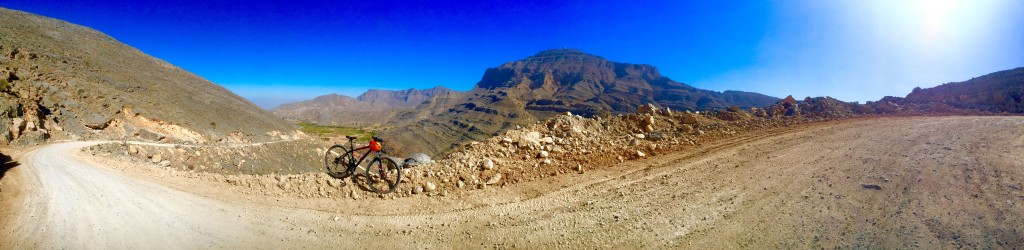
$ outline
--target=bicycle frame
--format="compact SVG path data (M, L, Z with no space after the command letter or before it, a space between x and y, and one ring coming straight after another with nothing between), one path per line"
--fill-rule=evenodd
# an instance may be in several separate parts
M355 168L361 164L372 152L376 152L378 158L381 156L379 151L367 150L371 147L369 145L357 148L354 148L354 141L349 141L350 146L352 154L344 157L352 157L349 159L355 159L355 152L361 150L366 150L366 152L360 157L358 161L352 161L352 164L350 166L346 166L348 171L355 171Z

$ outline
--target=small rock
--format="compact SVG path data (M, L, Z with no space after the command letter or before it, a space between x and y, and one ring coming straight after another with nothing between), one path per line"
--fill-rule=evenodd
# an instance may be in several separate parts
M511 138L507 137L503 137L501 141L501 142L505 144L509 144L513 143L513 140Z
M549 152L545 151L546 150L541 150L539 154L538 153L538 158L547 158L549 156Z
M634 136L639 139L644 139L647 137L643 134L635 134Z
M486 159L483 163L482 165L483 169L487 170L491 170L494 169L494 164L493 160L489 159Z
M646 156L646 154L638 150L636 152L636 156L638 157L642 157L641 158Z
M335 221L339 221L340 219L340 218L336 216L332 219Z
M545 159L541 162L545 165L550 165L552 163L550 159Z
M501 173L497 173L485 182L486 185L492 185L496 184L501 180L502 176L502 174Z
M427 192L431 192L435 191L437 187L436 186L435 184L431 182L427 182L424 186L423 190L424 189Z
M413 192L413 194L418 194L423 192L424 191L422 186L417 186L412 190Z
M290 188L290 184L287 182L283 181L279 181L277 185L278 185L278 187L284 190L288 190L286 189Z
M356 199L360 199L360 196L355 190L351 190L350 195L351 198Z
M138 154L139 150L137 149L139 148L134 145L129 145L128 149L128 153L132 155Z
M883 189L878 185L874 184L861 184L862 187L866 189L870 189L879 190Z
M554 139L551 137L543 137L545 138L541 138L539 141L544 144L552 144L554 143Z
M151 161L153 163L158 163L162 161L162 155L160 154L156 154L152 156Z
M459 188L461 188L465 186L465 182L464 182L460 180L460 181L457 182L456 186Z

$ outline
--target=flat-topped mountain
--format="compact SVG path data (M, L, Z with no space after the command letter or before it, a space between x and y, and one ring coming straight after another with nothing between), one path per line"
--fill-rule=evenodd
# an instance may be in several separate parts
M636 106L652 103L678 110L693 110L723 108L736 105L742 108L767 106L779 99L760 94L734 91L724 93L700 89L673 80L661 75L655 67L649 65L612 62L601 57L584 53L578 50L561 49L559 50L547 50L522 60L506 63L498 67L488 69L476 87L480 89L504 91L513 97L527 101L526 108L538 114L543 111L562 112L568 111L580 114L591 115L603 112L622 113L635 111Z
M146 54L93 29L54 19L18 11L0 8L0 130L11 133L0 133L0 142L37 143L50 138L75 139L85 138L165 140L189 142L247 141L280 139L280 135L295 133L294 127L224 88L175 66Z
M412 111L421 114L410 123L385 131L384 135L396 141L395 149L400 152L423 152L433 155L443 154L467 141L485 139L508 129L531 124L559 113L570 112L587 116L635 112L638 106L649 103L678 110L691 110L729 107L735 105L743 107L766 106L776 102L777 98L754 93L734 91L718 92L695 88L660 75L654 66L612 62L600 57L584 53L578 50L547 50L522 60L507 63L486 70L482 78L475 87L461 99L448 98L440 102L429 102ZM407 117L414 115L400 115L395 117Z

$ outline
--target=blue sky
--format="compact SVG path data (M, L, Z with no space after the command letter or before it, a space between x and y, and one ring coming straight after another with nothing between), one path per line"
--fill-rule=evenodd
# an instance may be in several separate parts
M1008 0L953 1L949 0L751 1L308 1L54 1L0 0L0 6L60 19L97 29L123 42L226 87L265 108L330 93L357 95L369 88L388 89L425 88L441 85L458 90L470 90L486 69L551 48L574 48L620 62L656 65L663 75L702 89L753 91L775 96L830 96L849 101L876 100L886 95L903 96L916 86L928 87L1024 65L1024 14L1024 1Z

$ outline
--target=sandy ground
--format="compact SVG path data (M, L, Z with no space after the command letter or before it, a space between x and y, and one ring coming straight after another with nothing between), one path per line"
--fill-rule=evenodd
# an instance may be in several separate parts
M281 248L372 247L407 248L590 248L594 247L663 248L813 248L826 247L937 248L1015 248L1024 244L1024 117L915 117L864 119L783 128L738 136L694 149L611 166L590 166L599 169L503 187L477 190L458 197L417 197L397 199L281 198L240 193L239 186L214 184L179 177L172 171L150 167L137 167L75 153L91 143L59 143L14 154L20 165L6 172L1 182L0 248Z

